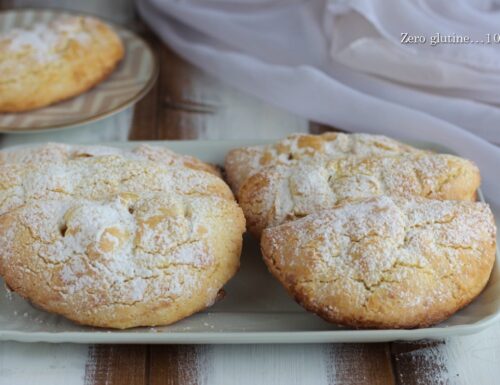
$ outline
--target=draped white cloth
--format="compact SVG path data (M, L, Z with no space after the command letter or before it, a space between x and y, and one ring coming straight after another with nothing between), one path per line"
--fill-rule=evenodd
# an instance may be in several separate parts
M489 201L500 209L500 149L487 141L500 143L500 0L241 0L137 0L137 7L143 18L161 38L186 59L221 79L243 90L307 118L351 131L383 134L398 138L437 142L476 162L483 174L483 188Z

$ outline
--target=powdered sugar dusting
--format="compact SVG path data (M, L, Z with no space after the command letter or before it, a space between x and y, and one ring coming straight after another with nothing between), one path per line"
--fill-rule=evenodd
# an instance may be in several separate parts
M80 44L89 44L92 40L92 34L84 28L84 22L88 22L93 19L86 17L76 17L64 16L47 24L43 23L38 23L29 29L15 29L0 37L0 44L7 42L7 50L14 54L25 53L29 55L35 60L40 63L46 63L58 59L60 51L72 40L76 41Z
M244 222L230 189L220 178L212 174L183 166L181 162L169 166L148 160L141 155L126 151L109 154L107 148L86 147L70 148L70 157L64 144L45 148L39 147L36 153L45 161L7 162L0 166L0 213L0 246L3 250L1 266L7 282L13 282L17 292L48 309L84 323L122 327L172 322L185 316L185 312L196 311L206 303L212 303L219 289L232 275L237 265L237 253ZM29 159L34 154L28 151L14 159ZM222 235L221 226L224 222L231 227ZM155 309L150 320L147 309ZM53 156L58 160L54 162L46 161Z
M256 231L259 232L264 228L328 208L347 201L372 197L381 195L420 196L441 199L451 199L470 200L479 186L479 171L471 162L454 156L439 154L420 153L394 157L363 158L351 157L327 161L318 161L308 160L292 165L282 165L264 168L245 182L239 192L239 202L252 223L256 223Z
M232 187L236 193L246 179L265 167L282 164L293 164L306 160L329 160L352 156L359 157L394 156L406 153L422 153L423 151L404 144L383 136L376 135L360 134L326 133L322 135L310 135L298 134L292 135L272 145L256 146L237 149L230 152L226 158L226 170Z
M94 145L72 145L60 143L48 143L40 145L30 146L20 148L6 149L0 151L0 164L31 163L48 162L55 163L82 158L106 156L113 155L122 157L131 160L148 160L156 162L159 164L178 167L186 167L209 172L218 175L217 171L214 167L203 162L193 157L176 153L165 147L155 146L144 144L139 145L131 149L122 149L114 147Z
M486 204L474 202L438 201L419 198L401 198L382 196L377 198L342 205L337 208L323 211L283 225L265 230L262 241L265 258L271 269L275 268L284 283L293 282L294 287L306 287L315 294L309 299L335 319L356 312L361 312L375 324L384 320L395 323L418 322L426 317L426 312L438 304L446 309L452 309L459 304L475 297L487 281L495 259L496 230L491 211ZM380 310L374 302L381 300L385 307ZM351 307L344 308L343 301Z
M46 200L34 201L10 214L17 218L12 232L3 232L0 238L0 247L5 251L2 256L4 265L26 265L41 283L39 291L48 290L64 298L65 304L60 306L78 306L87 311L93 311L94 301L99 301L99 306L132 305L138 301L154 302L174 301L178 298L190 298L218 266L211 244L214 235L208 230L211 216L224 201L216 197L184 197L172 195L166 200L163 194L146 193L136 200L128 202L121 197L102 202L68 199L56 201ZM176 240L165 243L158 242L169 231L174 231ZM17 284L23 286L40 285L26 277L26 281ZM29 243L22 232L23 228L29 229ZM43 288L43 281L51 282L51 288ZM178 229L175 224L186 223Z
M43 163L32 163L20 168L16 164L0 166L0 181L3 187L0 191L0 212L5 212L31 199L47 198L57 199L69 196L91 199L103 199L111 194L116 194L121 192L134 193L142 193L146 186L149 191L173 192L194 195L210 195L219 196L233 201L233 196L226 184L219 178L211 174L183 167L165 167L150 161L126 159L120 156L103 156L92 158L83 158L51 164Z

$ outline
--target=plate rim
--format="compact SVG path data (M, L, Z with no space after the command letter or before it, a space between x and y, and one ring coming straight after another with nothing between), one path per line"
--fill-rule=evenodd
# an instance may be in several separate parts
M368 329L364 330L348 329L297 331L247 331L225 332L218 331L182 332L157 331L153 328L146 327L128 330L93 329L86 331L73 331L57 332L1 330L0 323L0 341L13 341L31 343L39 342L54 343L63 343L146 344L267 344L274 343L281 344L304 343L357 343L386 342L398 340L410 341L424 339L441 339L454 336L470 335L483 331L500 320L500 306L496 311L472 323L447 326L440 326L412 329ZM229 139L227 140L163 140L90 143L84 144L126 148L141 144L149 144L168 147L174 151L179 151L175 147L235 146L271 143L276 140L262 139ZM402 141L408 144L419 147L428 146L437 146L442 152L454 153L450 150L446 151L446 147L433 142L423 141ZM41 143L31 143L5 147L1 150L9 150L36 145ZM495 262L493 269L500 271L498 244ZM486 202L482 191L478 189L479 201Z
M155 84L159 76L159 55L152 47L150 43L133 30L126 27L118 23L91 12L82 12L74 10L55 7L41 7L32 6L28 7L10 8L0 11L0 16L9 12L16 13L32 11L47 11L55 13L75 15L82 15L95 17L109 25L117 32L125 31L130 34L136 39L142 42L150 53L153 59L153 69L152 74L142 89L132 97L126 100L119 105L109 110L84 119L79 120L69 123L62 123L54 125L47 125L36 128L16 129L0 125L0 133L11 134L31 134L56 131L73 128L98 121L118 113L141 100L152 88ZM96 87L102 83L98 83L92 88L72 97L67 100L77 98ZM60 100L62 101L37 109L40 110L65 102L66 100ZM107 82L107 78L102 82ZM28 113L31 111L24 111Z

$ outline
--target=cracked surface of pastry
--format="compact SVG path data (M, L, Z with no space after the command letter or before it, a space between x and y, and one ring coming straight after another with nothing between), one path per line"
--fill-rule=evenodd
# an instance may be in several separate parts
M245 180L256 172L265 167L276 165L294 164L309 159L323 160L334 159L350 156L368 157L379 156L393 156L408 153L419 153L423 151L381 135L359 134L348 134L330 132L319 135L301 134L291 135L273 144L232 149L226 156L225 165L228 181L236 194Z
M0 166L0 269L0 273L12 289L41 308L86 325L117 328L169 324L212 305L222 287L235 273L238 267L245 221L230 189L221 178L210 173L181 166L166 166L156 161L132 159L117 154L74 158L52 162L7 163Z
M383 195L420 196L435 199L466 200L474 200L480 181L480 173L476 166L470 161L450 155L419 152L402 156L382 157L349 157L327 161L306 160L295 164L273 166L265 168L248 178L239 190L238 199L247 219L249 229L258 237L267 226L274 226L336 205L347 201Z
M496 242L496 230L492 214L487 204L464 201L440 201L416 197L410 198L380 197L346 204L291 222L264 230L261 243L264 259L270 271L302 306L331 322L355 328L411 328L428 326L444 320L473 300L482 290L488 281L495 260Z
M93 87L110 75L124 55L124 47L119 37L111 27L95 18L87 16L62 16L48 23L39 23L28 29L15 29L0 36L0 112L19 112L43 107L80 94Z
M220 177L220 172L215 166L205 163L198 159L189 155L179 154L163 146L153 146L146 144L141 144L129 149L121 149L116 147L95 145L73 145L61 143L45 143L45 144L16 148L0 150L0 165L14 163L27 163L50 162L55 163L73 159L111 155L121 156L128 159L147 160L154 161L166 166L182 166L211 173Z
M110 156L88 157L54 163L47 162L23 164L17 163L0 165L0 213L4 213L22 205L32 200L41 199L56 199L77 198L95 200L103 200L114 194L127 193L155 192L176 193L197 196L217 196L234 202L234 198L230 189L222 179L215 175L205 172L184 167L166 167L160 163L147 160L134 160L126 159L121 156L111 155Z
M244 219L240 209L232 199L214 194L194 195L171 191L167 192L126 192L97 201L72 197L64 199L33 199L0 217L0 273L9 287L22 296L45 310L59 314L81 324L101 327L124 328L170 324L212 305L222 287L238 270L244 227Z

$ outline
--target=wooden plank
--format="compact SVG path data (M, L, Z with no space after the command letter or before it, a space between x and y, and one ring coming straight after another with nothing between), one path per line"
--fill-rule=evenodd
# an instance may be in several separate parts
M309 122L309 132L316 135L324 133L329 131L344 132L348 132L346 131L336 127L331 126L316 122L312 122Z
M160 106L159 104L160 92L160 83L158 80L147 95L135 105L131 127L129 133L129 140L154 140L158 139L158 118ZM155 51L157 54L161 47L160 43L148 30L143 30L142 36L147 40ZM160 75L161 73L161 65L160 67Z
M207 76L181 58L164 44L160 51L161 71L159 81L160 87L158 119L158 137L162 139L195 139L201 136L211 115L217 113L217 107L204 100L208 97L201 90L201 79Z
M447 359L443 354L442 345L445 343L441 341L418 341L414 343L391 343L391 354L394 367L396 381L398 385L444 384L457 383L451 377L447 367Z
M204 361L203 357L205 354L203 346L178 345L152 345L150 349L149 374L149 385L195 385L205 383L204 379L206 374L206 369L203 365Z
M148 40L154 46L159 57L160 73L157 83L145 98L138 103L134 111L134 116L130 134L130 140L181 139L194 139L199 137L204 125L205 114L215 113L215 108L200 101L195 100L188 92L198 87L192 85L197 83L195 78L203 77L196 68L186 62L155 38L150 36Z
M110 385L114 384L127 385L146 385L148 382L147 378L148 370L148 347L144 345L94 345L89 347L88 357L85 369L85 385Z
M372 344L330 344L327 353L327 359L331 366L329 366L327 375L330 384L367 385L388 385L395 384L395 380L392 368L390 350L389 344L383 343Z
M180 139L193 139L198 138L205 124L206 115L215 113L215 107L197 100L193 95L197 93L201 83L199 80L207 76L181 58L168 47L159 41L150 31L146 31L143 35L154 48L158 56L160 71L157 83L144 99L139 102L134 110L134 115L129 138L133 140Z

